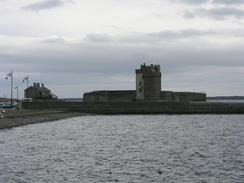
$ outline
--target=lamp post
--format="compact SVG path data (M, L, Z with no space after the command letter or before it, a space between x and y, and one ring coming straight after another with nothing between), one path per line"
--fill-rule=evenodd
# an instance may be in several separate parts
M10 78L11 84L11 109L13 106L13 70L11 70L11 72L7 74L5 80L6 78L6 80Z
M28 102L28 91L29 83L29 79L28 72L25 78L24 76L23 82L27 81L26 82L27 86L26 87L26 97Z
M16 93L17 97L16 95L17 103L19 101L19 97L18 88L20 87L16 86L15 89L16 89Z

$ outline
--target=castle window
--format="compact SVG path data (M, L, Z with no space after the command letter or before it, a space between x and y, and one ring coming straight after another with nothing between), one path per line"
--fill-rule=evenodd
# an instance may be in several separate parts
M141 80L139 83L140 87L142 84Z
M140 88L139 90L140 94L142 92L142 88Z

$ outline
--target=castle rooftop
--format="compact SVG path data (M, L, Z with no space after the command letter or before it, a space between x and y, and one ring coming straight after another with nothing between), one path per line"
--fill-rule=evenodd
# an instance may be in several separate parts
M141 65L140 69L136 69L136 73L160 73L158 74L162 73L160 71L160 65L153 65L155 64L146 65L145 63Z

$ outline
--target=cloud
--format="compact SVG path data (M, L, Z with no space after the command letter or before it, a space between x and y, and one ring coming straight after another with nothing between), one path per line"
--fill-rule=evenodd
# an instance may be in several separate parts
M85 40L87 40L91 42L104 43L114 42L119 41L117 42L140 43L146 43L150 44L153 43L157 43L164 40L169 40L184 39L192 37L198 37L207 36L215 34L217 34L213 31L208 31L193 29L187 29L183 30L176 31L170 30L166 30L157 32L145 33L131 33L125 36L119 37L119 36L115 39L112 35L103 33L93 33L87 34Z
M229 5L236 4L240 4L244 3L244 0L215 0L211 1L207 0L176 0L174 1L180 2L186 4L195 5L202 4L210 2L210 3L219 4L224 4Z
M165 30L156 32L146 33L135 33L127 34L129 35L123 37L117 38L117 41L126 43L135 44L141 43L146 44L152 44L150 45L159 44L165 42L176 42L180 40L187 40L201 38L205 36L212 36L218 34L218 32L209 30L188 29L187 29L182 29L184 30L173 31L175 30Z
M14 69L15 73L23 73L20 77L15 76L15 83L20 82L28 71L32 82L43 82L60 97L80 97L83 92L88 91L102 89L134 89L134 71L142 62L160 64L164 74L162 82L163 89L168 90L191 90L194 88L201 91L206 91L211 95L227 92L230 94L240 94L241 88L234 88L234 84L237 87L242 86L241 72L243 73L244 64L243 60L244 54L242 50L243 46L242 42L226 46L218 46L217 42L208 44L204 41L196 39L181 42L176 41L172 44L167 42L148 44L141 44L133 41L124 43L118 39L114 42L100 42L83 40L80 43L66 42L59 46L51 44L41 44L38 38L34 46L30 43L15 46L11 44L9 50L13 50L16 52L10 52L6 49L0 49L0 61L1 65L0 69L1 77L5 76L7 71ZM144 36L154 37L154 40L162 39L167 35L173 39L174 34L180 37L195 35L207 35L209 31L191 30L184 30L180 31L164 31L153 33L149 33ZM5 87L4 93L8 93L8 87ZM3 79L0 84L8 83Z
M240 4L244 3L244 0L213 0L213 3L220 4L232 5L233 4Z
M113 37L112 36L108 34L96 33L91 33L86 35L86 39L93 42L109 42L113 41Z
M206 3L209 1L207 0L178 0L176 1L188 4L194 4L192 5L196 4L195 5Z
M43 0L43 1L35 3L30 4L26 6L22 7L23 9L33 11L37 11L47 9L51 9L56 7L63 6L65 2L66 1L58 0Z
M212 31L206 31L194 29L184 29L186 30L177 31L173 31L167 30L169 31L164 31L153 33L147 34L150 36L156 37L159 38L166 39L170 38L171 39L186 38L200 36L204 36L209 35L215 33Z
M184 13L184 17L188 18L203 17L207 17L217 19L224 19L228 17L231 17L240 18L244 17L244 11L242 9L234 8L230 8L223 7L219 8L213 8L209 9L201 8L197 9L192 12L186 12Z
M62 37L55 36L53 37L47 38L41 41L44 43L64 43L67 41Z
M18 8L24 4L18 0L0 1L0 20L0 79L0 97L4 93L9 93L9 81L4 80L7 71L14 70L16 76L14 82L16 86L20 82L28 71L32 82L43 82L59 96L80 97L83 92L98 89L134 89L134 71L142 62L160 64L164 73L162 83L163 89L169 89L186 90L195 88L205 90L212 95L227 92L231 94L240 93L244 90L243 81L241 74L236 75L237 71L243 73L244 64L243 39L243 7L239 6L240 0L238 4L228 3L234 1L200 0L180 0L164 1L156 0L154 4L147 0L123 1L108 0L100 1L92 0L88 2L75 0L77 6L64 6L71 0L27 0L24 9L31 11L39 11L62 6L56 11L52 11L51 18L49 13L40 14L35 12L32 16L27 12ZM179 17L178 12L188 10L188 18L205 17L203 21L196 19L186 21ZM233 89L235 81L240 88ZM236 17L235 21L229 21L229 17ZM216 23L215 19L224 19ZM160 16L155 17L151 14ZM218 83L222 84L220 88Z

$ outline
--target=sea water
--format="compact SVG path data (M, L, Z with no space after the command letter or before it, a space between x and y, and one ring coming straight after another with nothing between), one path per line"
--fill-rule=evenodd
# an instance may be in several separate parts
M88 183L97 182L129 182L133 183L150 182L177 182L198 183L210 182L229 183L231 182L240 183L244 182L244 115L112 115L95 115L93 116L84 116L51 122L29 125L11 129L0 131L0 182L28 182L32 183L45 182L67 182L71 183L80 182Z

